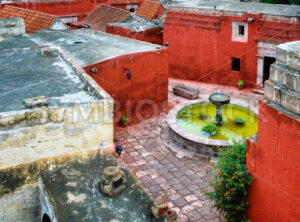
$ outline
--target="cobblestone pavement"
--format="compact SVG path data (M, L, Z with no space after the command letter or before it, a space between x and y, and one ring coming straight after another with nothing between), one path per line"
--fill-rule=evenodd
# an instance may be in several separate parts
M124 128L117 127L115 133L115 138L117 138L124 149L121 157L130 168L136 175L143 185L154 197L163 196L165 200L169 203L170 208L176 210L179 215L177 221L205 222L221 221L217 212L208 206L208 201L201 191L209 186L208 181L211 177L212 168L209 162L197 156L183 156L175 153L165 147L160 137L162 127L166 121L167 111L160 115L146 120L138 124ZM207 96L218 89L234 97L237 97L249 101L257 106L257 101L261 96L254 95L250 93L238 91L231 87L228 87L205 84L196 84L185 81L184 83L193 87L200 89L201 96ZM175 96L169 91L169 105L173 106L181 102L186 100L180 97ZM169 84L170 89L174 84L183 83L182 81L171 80Z

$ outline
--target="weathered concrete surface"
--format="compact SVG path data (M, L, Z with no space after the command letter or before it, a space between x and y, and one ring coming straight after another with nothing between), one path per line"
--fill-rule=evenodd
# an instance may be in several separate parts
M84 161L75 161L64 167L48 172L43 172L41 175L42 188L49 201L49 203L53 208L53 213L58 221L71 221L75 222L103 221L107 222L122 221L130 222L134 221L139 222L168 222L167 218L156 219L151 213L151 208L154 201L145 190L141 187L136 179L130 172L127 167L120 162L113 156L100 156ZM126 188L120 193L112 197L107 196L102 194L99 189L99 183L101 179L101 174L107 166L119 166L121 171L126 176Z
M10 50L0 51L0 63L1 67L0 74L0 112L4 112L17 110L21 110L27 108L22 103L24 99L40 96L45 96L49 102L49 106L66 106L74 104L85 104L97 99L97 97L85 89L86 85L81 80L72 67L60 56L42 55L40 48ZM0 45L3 49L7 45L9 48L9 43L0 41ZM11 42L16 39L11 38Z
M70 152L62 155L57 155L53 157L49 157L30 162L24 163L11 167L6 168L0 170L0 197L3 197L5 195L10 194L21 189L24 185L29 184L33 184L37 182L37 177L41 171L48 171L57 168L65 166L75 161L81 161L83 162L87 159L93 159L97 157L97 156L111 154L114 149L110 146L94 149L89 149Z
M19 18L10 18L6 19L0 19L0 39L10 37L16 35L20 35L25 34L25 25L23 19Z
M86 29L77 29L79 30L67 31L43 31L30 35L34 38L46 43L57 45L61 46L64 50L70 54L81 66L85 66L93 64L126 54L150 51L155 51L159 46L159 49L164 48L161 46L152 44L145 42L138 41L118 36L92 30Z
M20 190L12 194L4 196L5 197L0 198L0 222L36 222L40 221L40 207L39 194L37 184L33 184L25 186Z
M0 60L1 65L0 90L0 169L6 169L24 163L28 163L41 158L53 156L84 149L92 149L97 147L101 144L111 144L113 139L113 102L110 96L75 62L59 47L54 46L48 47L44 46L27 48L29 44L36 44L24 37L24 41L15 43L19 49L14 49L12 42L20 38L12 38L0 42L0 46L5 49L0 52L2 56ZM22 103L24 99L45 95L49 102L49 107L39 107L32 109L26 109Z
M216 6L216 10L220 11L224 11L240 13L250 13L254 14L258 13L270 15L289 16L298 16L298 11L300 7L295 5L270 4L251 2L228 1L224 0L213 0L208 2L204 0L192 0L188 1L182 0L178 0L169 6L171 7L188 8L207 10L214 10L214 6Z

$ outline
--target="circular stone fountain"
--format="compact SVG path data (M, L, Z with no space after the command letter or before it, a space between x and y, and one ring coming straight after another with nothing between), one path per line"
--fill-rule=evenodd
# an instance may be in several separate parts
M230 98L228 95L221 93L216 93L209 96L209 102L204 100L200 100L187 104L181 104L177 106L169 112L167 121L168 125L168 139L170 142L170 146L174 146L181 149L191 151L197 155L210 158L218 155L218 147L223 147L228 145L231 141L243 139L253 136L257 133L258 118L254 110L250 110L242 106L246 104L239 100L233 100L234 104L230 103ZM203 129L208 126L214 129L216 133L209 133Z

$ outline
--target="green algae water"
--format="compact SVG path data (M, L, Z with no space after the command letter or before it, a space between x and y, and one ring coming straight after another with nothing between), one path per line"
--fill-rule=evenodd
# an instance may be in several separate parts
M206 125L214 125L216 114L216 105L209 103L200 103L189 106L193 114L189 119L183 119L177 118L178 125L188 132L197 136L218 140L238 140L246 138L251 136L257 133L258 123L258 119L257 115L253 112L245 108L235 105L231 104L223 105L222 108L223 126L217 126L217 135L212 135L200 129ZM243 118L246 122L242 125L237 125L234 121L235 118Z

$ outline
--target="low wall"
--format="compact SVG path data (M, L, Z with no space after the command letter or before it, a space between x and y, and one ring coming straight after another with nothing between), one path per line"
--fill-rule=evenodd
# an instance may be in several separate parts
M162 45L163 43L163 36L162 27L159 27L145 30L139 31L132 31L132 30L121 27L108 24L106 26L106 32L112 34L123 36L129 38L138 40L152 43Z

